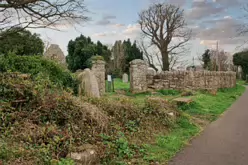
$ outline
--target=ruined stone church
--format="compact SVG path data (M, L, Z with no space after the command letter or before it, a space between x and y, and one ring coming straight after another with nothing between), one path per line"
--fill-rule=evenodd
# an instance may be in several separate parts
M44 57L55 61L62 64L66 64L66 58L63 52L60 48L59 45L53 44L51 44L51 45L44 54Z

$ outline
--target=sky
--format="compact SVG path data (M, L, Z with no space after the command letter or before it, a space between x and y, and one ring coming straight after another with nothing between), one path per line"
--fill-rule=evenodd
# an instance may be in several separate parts
M137 23L138 17L138 13L143 10L148 8L153 2L165 2L162 0L84 0L88 11L86 14L90 19L89 21L85 22L81 25L68 25L64 24L59 26L60 31L45 29L38 29L33 31L40 34L43 40L53 44L58 44L67 56L67 45L70 40L73 40L81 34L92 37L93 41L99 40L103 43L112 46L116 40L123 40L129 38L132 40L139 40L141 35L141 30ZM247 22L248 18L243 18L246 13L243 9L246 0L167 0L168 3L178 5L185 10L185 18L190 29L191 27L193 34L192 39L190 42L190 51L187 58L191 59L203 53L206 48L215 48L218 40L219 48L231 53L238 51L248 36L248 33L241 36L237 35L237 29Z

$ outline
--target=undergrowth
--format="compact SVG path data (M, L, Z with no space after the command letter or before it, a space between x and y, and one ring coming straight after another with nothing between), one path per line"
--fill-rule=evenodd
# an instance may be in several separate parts
M81 103L81 101L67 92L60 89L55 86L47 79L32 80L30 79L23 79L19 73L5 73L0 75L0 98L1 102L0 107L0 138L6 141L7 145L14 144L18 144L17 150L14 149L15 153L20 153L24 165L31 157L33 164L50 164L53 159L58 160L67 156L69 152L77 150L76 146L81 146L84 144L95 144L98 140L98 135L106 130L108 123L108 117L99 109L95 106L88 103ZM6 162L10 161L9 158L14 163L16 156L8 156L3 160ZM98 152L104 149L98 144ZM10 152L7 153L12 153L12 148L7 148ZM0 155L4 155L4 151L0 153L0 154Z
M76 163L66 157L72 152L80 152L84 151L86 145L93 147L96 151L101 164L107 165L144 164L156 164L156 161L163 165L176 154L190 139L198 134L205 124L218 118L244 91L244 87L238 85L236 88L228 89L220 89L216 96L210 94L205 92L196 92L192 95L187 96L193 99L194 103L177 107L168 101L167 97L171 99L180 95L180 92L172 90L162 90L156 94L150 93L118 95L118 97L86 98L78 98L72 95L71 90L62 90L59 86L52 82L50 78L42 74L30 78L24 77L19 73L10 73L6 72L0 74L0 157L4 164L11 164L30 165L34 164L55 165L71 165Z
M131 100L125 97L114 100L106 98L94 99L96 98L83 98L83 100L73 96L69 91L62 90L52 83L49 78L40 76L33 79L26 77L19 73L6 73L0 74L0 101L0 137L5 143L0 152L1 159L7 164L14 162L19 162L19 164L45 164L62 163L67 164L71 161L66 159L67 155L72 152L80 152L82 147L89 144L95 147L102 164L125 164L131 162L136 164L142 161L145 153L143 144L155 142L155 135L161 133L166 134L171 127L175 124L176 118L180 116L180 113L176 112L175 107L160 99L152 98L147 98L147 104L142 107L138 106ZM175 116L167 115L172 112Z
M32 78L35 78L41 75L47 77L54 84L58 87L66 88L70 88L74 90L75 93L77 93L77 86L78 82L77 81L72 74L61 65L53 61L49 60L46 59L41 56L18 56L14 54L7 54L9 55L0 56L0 72L18 72L28 74L30 74Z

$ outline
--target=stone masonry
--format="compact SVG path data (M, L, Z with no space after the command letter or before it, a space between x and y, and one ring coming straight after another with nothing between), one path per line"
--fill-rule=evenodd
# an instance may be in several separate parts
M143 92L147 91L147 67L146 63L143 60L137 59L130 62L130 89L132 93L136 93Z
M105 94L105 62L101 60L97 60L92 62L93 64L91 69L94 74L96 77L98 83L100 94L101 96Z
M175 89L180 90L187 89L191 89L195 90L200 89L209 89L230 88L235 87L236 83L236 76L235 72L220 72L198 71L180 71L170 72L166 71L168 72L162 72L159 74L154 75L156 76L147 76L148 81L149 83L147 84L149 88L157 90L162 89Z
M66 58L63 52L58 45L54 44L51 44L51 45L48 49L44 54L44 58L45 57L52 60L56 61L62 64L65 64L66 62Z
M176 71L172 72L170 71L166 71L159 73L153 74L147 71L146 65L141 60L137 61L135 60L130 63L131 64L130 68L131 82L130 81L131 87L131 91L136 93L139 92L143 92L149 89L157 90L162 89L178 89L176 90L190 89L194 90L201 89L207 89L207 90L223 88L231 88L236 86L236 72L226 72L194 71Z

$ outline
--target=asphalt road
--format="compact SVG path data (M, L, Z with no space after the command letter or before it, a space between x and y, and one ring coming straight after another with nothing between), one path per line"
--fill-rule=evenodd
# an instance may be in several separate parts
M187 146L185 149L178 153L176 157L171 161L170 160L169 165L248 165L248 87L246 92L238 99L222 117L215 122L211 123L204 131L200 136L191 141L191 145Z

